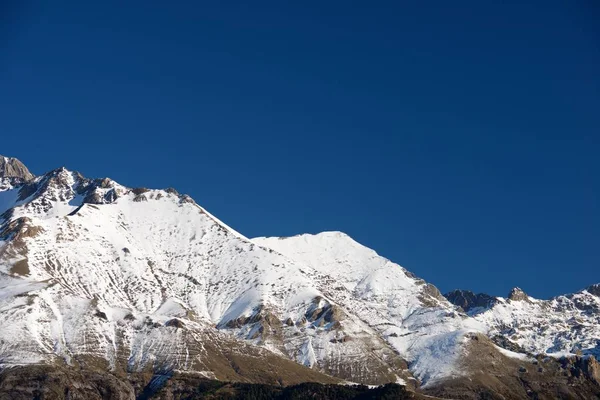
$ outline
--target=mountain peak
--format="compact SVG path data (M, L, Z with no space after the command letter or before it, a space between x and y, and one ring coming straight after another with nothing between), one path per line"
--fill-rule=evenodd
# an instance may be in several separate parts
M25 180L30 180L34 178L34 176L27 168L22 162L15 158L7 157L0 155L0 178L19 178Z
M521 289L518 287L514 287L510 292L508 296L508 299L514 301L525 301L529 300L529 296Z
M586 291L593 295L600 297L600 283L596 283L586 288Z

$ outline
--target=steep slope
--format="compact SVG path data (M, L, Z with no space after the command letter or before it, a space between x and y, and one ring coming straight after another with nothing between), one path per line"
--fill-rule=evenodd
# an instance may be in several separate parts
M531 298L517 289L505 300L458 293L452 302L462 302L463 310L452 304L434 287L342 233L332 232L288 238L247 238L228 227L185 195L173 191L125 187L109 179L90 179L62 167L35 178L17 159L2 158L5 166L0 177L0 325L0 367L43 364L79 366L88 370L121 373L180 371L223 380L285 384L307 381L336 382L343 380L372 384L401 382L412 388L430 388L479 374L510 377L512 386L522 381L517 363L530 358L496 347L485 334L507 349L534 353L549 349L548 340L557 345L555 354L579 348L585 354L597 354L598 287L546 303ZM548 311L559 314L557 329L543 328ZM520 393L520 388L510 387L506 393Z
M384 258L340 232L327 232L316 235L302 235L286 238L255 238L254 242L272 249L313 268L320 274L316 280L320 290L336 303L353 313L371 328L409 362L411 372L424 383L433 383L438 380L462 374L454 367L463 354L464 335L469 332L482 331L483 327L476 322L458 312L439 292L434 286L416 277L398 265Z
M3 221L0 233L0 265L2 297L0 316L9 328L0 331L0 358L4 364L47 362L59 360L69 363L87 361L130 370L161 367L211 372L207 361L206 337L218 344L231 337L241 339L270 353L347 380L369 383L401 381L416 385L412 375L422 382L431 382L454 374L452 367L460 354L462 334L474 329L474 323L455 311L435 288L338 232L319 236L331 252L321 263L280 252L248 240L219 221L190 199L171 190L128 189L109 179L91 180L62 167L29 181L2 181ZM347 257L345 267L352 269L349 274L332 262L344 253ZM410 372L404 358L410 362Z
M219 372L215 358L229 364L233 356L224 353L227 346L238 347L237 353L294 360L300 364L349 380L371 383L405 380L411 377L405 362L373 328L337 305L320 290L317 281L333 279L274 251L254 244L213 217L188 197L169 190L129 189L109 179L90 180L75 172L60 168L29 181L1 178L2 222L0 233L0 319L6 328L0 331L0 360L3 365L46 362L85 363L132 371L156 368L199 371L211 376L231 379L231 367ZM234 338L245 340L251 345L236 342ZM315 379L331 379L314 374Z
M187 197L170 191L125 188L108 179L90 180L62 168L26 182L15 185L2 177L3 214L0 236L0 317L3 328L0 332L0 362L4 365L51 362L105 365L112 369L138 370L164 368L202 372L209 376L224 379L242 379L240 359L274 378L287 370L297 382L308 378L327 382L333 379L301 367L266 349L247 345L215 330L214 326L253 312L260 305L281 309L285 306L299 309L311 307L311 299L319 295L300 268L279 255L254 245L222 224ZM261 359L260 363L250 362L249 358Z
M19 179L23 181L27 181L33 179L34 175L30 172L24 164L15 158L5 157L0 154L0 178L14 178Z

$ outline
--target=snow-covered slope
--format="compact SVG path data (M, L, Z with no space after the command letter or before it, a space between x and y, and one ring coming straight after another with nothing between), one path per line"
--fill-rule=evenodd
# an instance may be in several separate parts
M290 377L291 381L331 379L315 370L346 380L365 383L404 382L415 387L470 373L463 365L475 345L473 332L501 335L531 351L544 347L532 329L519 331L526 339L519 342L506 327L517 323L521 328L534 317L543 320L544 310L540 302L525 299L519 308L515 297L471 317L442 297L436 288L338 231L284 238L258 238L250 240L215 218L190 198L175 191L125 187L109 179L88 179L63 167L34 178L18 160L2 158L10 163L0 174L0 366L34 363L88 364L116 370L176 369L224 379L241 379L243 370ZM578 311L567 307L563 326L571 329L570 343L590 349L597 338L592 325L598 319L596 294L587 292L568 299ZM576 303L583 296L593 309L586 311ZM584 328L573 322L585 317Z
M169 190L128 189L109 179L91 180L62 168L27 181L2 178L0 197L3 215L0 250L1 293L0 318L6 328L0 331L0 359L4 364L61 360L69 363L84 356L105 360L112 369L124 363L131 369L139 369L160 361L178 369L198 369L203 335L209 330L242 340L304 365L347 379L372 383L412 379L412 374L424 382L448 376L460 351L461 334L475 328L474 322L456 312L435 288L339 232L297 238L299 252L310 248L315 257L303 257L273 242L292 245L296 239L249 240L220 222L188 197Z
M434 286L416 277L400 266L380 256L374 251L358 243L345 234L338 232L326 232L316 235L302 235L286 238L255 238L254 242L273 249L316 270L318 274L316 281L319 289L336 303L348 310L371 328L409 362L411 372L421 381L430 383L459 373L455 367L455 363L463 353L464 333L484 330L483 326L461 314L444 298Z
M0 332L0 359L3 364L46 361L60 359L68 362L84 354L106 360L112 368L124 360L130 368L143 368L161 359L177 369L194 369L201 356L192 354L201 351L207 330L214 331L214 326L253 312L260 304L277 309L310 307L311 299L319 294L301 268L280 255L257 246L222 224L187 197L170 191L125 188L110 180L88 180L76 173L61 168L16 187L3 178L1 195L4 212L0 240L0 268L2 293L0 316L4 328ZM172 333L164 327L182 328Z
M467 306L468 312L476 320L486 326L489 335L505 347L518 351L533 354L545 354L556 357L580 354L600 356L600 283L576 293L558 296L549 300L541 300L530 297L518 288L513 289L507 298L491 298L486 295L464 295L460 298L457 291L449 293L447 297L464 307L465 298L478 299L487 298L486 307L475 307Z

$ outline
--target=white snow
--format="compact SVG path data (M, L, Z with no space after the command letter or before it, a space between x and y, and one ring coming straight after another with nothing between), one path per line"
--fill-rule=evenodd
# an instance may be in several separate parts
M187 197L161 190L149 190L141 196L109 179L100 186L86 189L92 182L62 168L33 181L42 189L25 200L17 201L19 188L0 180L0 211L14 210L7 223L26 216L31 226L41 228L32 236L25 235L17 244L12 237L0 237L0 365L43 362L58 357L69 363L76 354L106 359L113 368L124 356L131 370L162 362L176 369L194 370L204 355L204 342L219 335L238 338L313 368L352 369L354 376L368 382L371 365L383 366L398 354L408 362L411 374L427 385L458 374L456 365L464 354L464 336L471 332L497 334L506 325L520 334L514 341L528 350L558 354L578 346L591 350L600 340L598 317L590 317L572 304L576 300L599 306L598 298L586 292L548 302L505 302L472 318L460 313L428 284L339 231L285 238L258 238L250 240L218 220ZM10 270L16 261L26 261L29 269L27 276L11 276ZM270 334L267 315L280 322L280 336ZM183 330L164 326L175 317L186 326ZM403 371L390 371L399 380L414 379ZM95 194L101 204L84 203L85 195ZM325 319L324 314L336 312L336 318ZM570 327L582 325L576 333Z

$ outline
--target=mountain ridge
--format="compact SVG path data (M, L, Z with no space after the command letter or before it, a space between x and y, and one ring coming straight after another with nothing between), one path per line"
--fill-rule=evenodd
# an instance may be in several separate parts
M127 188L110 179L88 179L79 173L60 168L33 178L0 177L0 321L7 327L0 332L0 363L4 365L66 364L129 372L169 369L225 380L276 381L278 373L288 382L312 380L328 383L346 381L374 384L399 382L414 390L432 390L482 372L473 368L477 361L490 358L486 373L511 377L505 384L507 393L521 393L518 362L531 363L531 354L556 353L549 365L559 365L559 357L597 356L599 301L590 293L562 297L554 303L543 303L516 289L508 299L497 298L492 306L471 313L440 294L436 287L339 231L280 238L246 238L206 211L190 197L169 189ZM559 336L560 331L547 330L542 341L537 330L551 310L571 335ZM498 372L493 365L499 359L504 369ZM260 367L247 360L264 360ZM281 365L277 372L267 365ZM590 285L594 293L599 285Z

